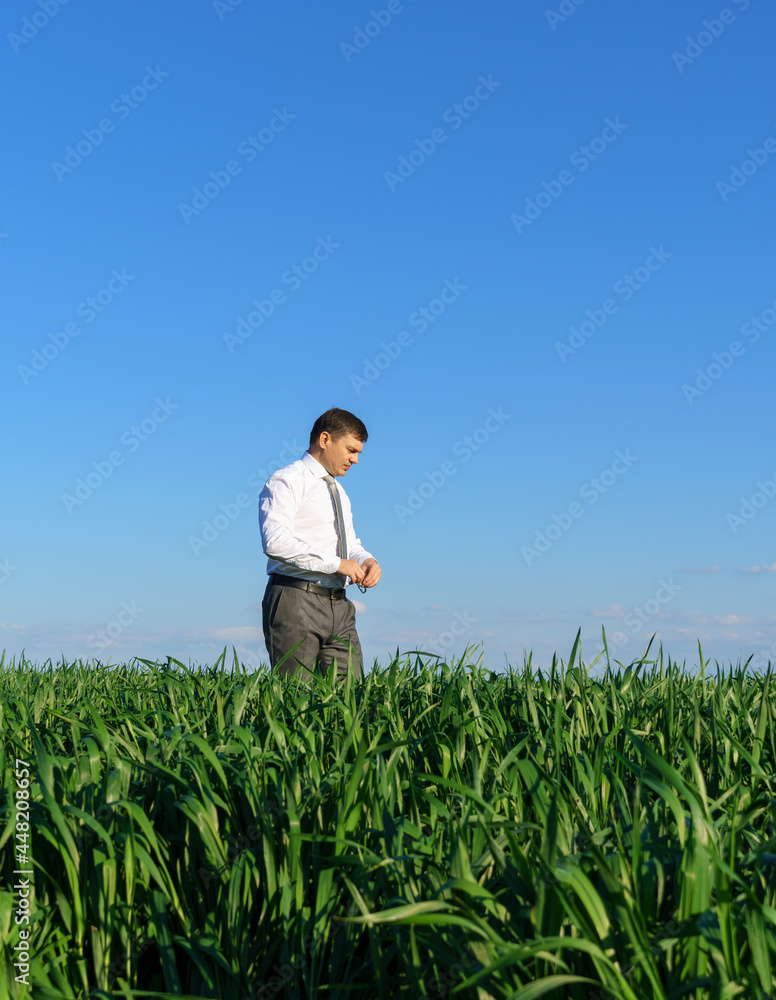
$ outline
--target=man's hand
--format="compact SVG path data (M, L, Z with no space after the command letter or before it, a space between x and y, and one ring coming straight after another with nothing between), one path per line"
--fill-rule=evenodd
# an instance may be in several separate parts
M365 570L354 560L341 560L339 566L338 573L344 576L350 577L352 581L357 584L361 584L365 576ZM367 560L367 562L371 561L374 562L374 560Z
M375 586L381 577L381 569L377 561L373 558L369 558L364 561L360 567L364 572L363 579L360 581L362 586L369 588Z

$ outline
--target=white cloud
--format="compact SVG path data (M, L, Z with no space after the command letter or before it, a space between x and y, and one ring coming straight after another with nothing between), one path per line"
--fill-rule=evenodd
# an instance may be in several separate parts
M677 570L677 572L706 574L720 572L722 568L716 564L711 566L703 567L685 568Z
M599 618L616 619L624 619L626 612L623 606L619 604L614 604L608 608L599 609L591 608L592 614Z
M750 624L754 623L756 619L750 616L739 615L734 613L722 614L713 614L711 615L696 611L687 611L686 616L690 621L705 625L735 625Z
M770 565L754 566L742 568L739 572L746 574L753 574L776 573L776 562Z
M262 629L252 626L238 626L229 628L208 628L203 630L201 634L203 638L207 637L232 642L258 641L263 639L263 633Z

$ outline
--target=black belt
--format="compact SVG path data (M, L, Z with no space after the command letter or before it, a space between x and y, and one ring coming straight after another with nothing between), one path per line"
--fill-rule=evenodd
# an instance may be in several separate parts
M311 582L281 574L274 573L269 575L269 584L274 585L289 586L297 589L301 589L322 596L331 598L335 600L345 599L347 591L343 588L330 588Z

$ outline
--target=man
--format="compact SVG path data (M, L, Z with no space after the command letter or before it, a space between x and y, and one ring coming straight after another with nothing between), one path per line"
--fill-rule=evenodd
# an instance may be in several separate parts
M271 664L284 676L293 675L297 669L326 671L335 659L339 676L347 673L349 646L355 677L363 676L363 657L355 625L355 607L346 596L347 579L366 589L375 586L381 577L380 566L355 535L350 502L335 478L344 476L357 461L368 436L365 425L349 411L333 408L321 415L313 424L308 451L298 460L274 473L267 481L259 499L259 518L263 551L267 555L269 579L262 604L263 629Z

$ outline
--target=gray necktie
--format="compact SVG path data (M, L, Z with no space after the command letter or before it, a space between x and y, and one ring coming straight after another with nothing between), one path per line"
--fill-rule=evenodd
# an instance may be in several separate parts
M338 554L343 561L348 559L344 518L342 510L340 498L336 482L334 477L330 475L325 475L324 478L328 486L333 505L338 536ZM347 577L343 577L343 587L347 581Z

